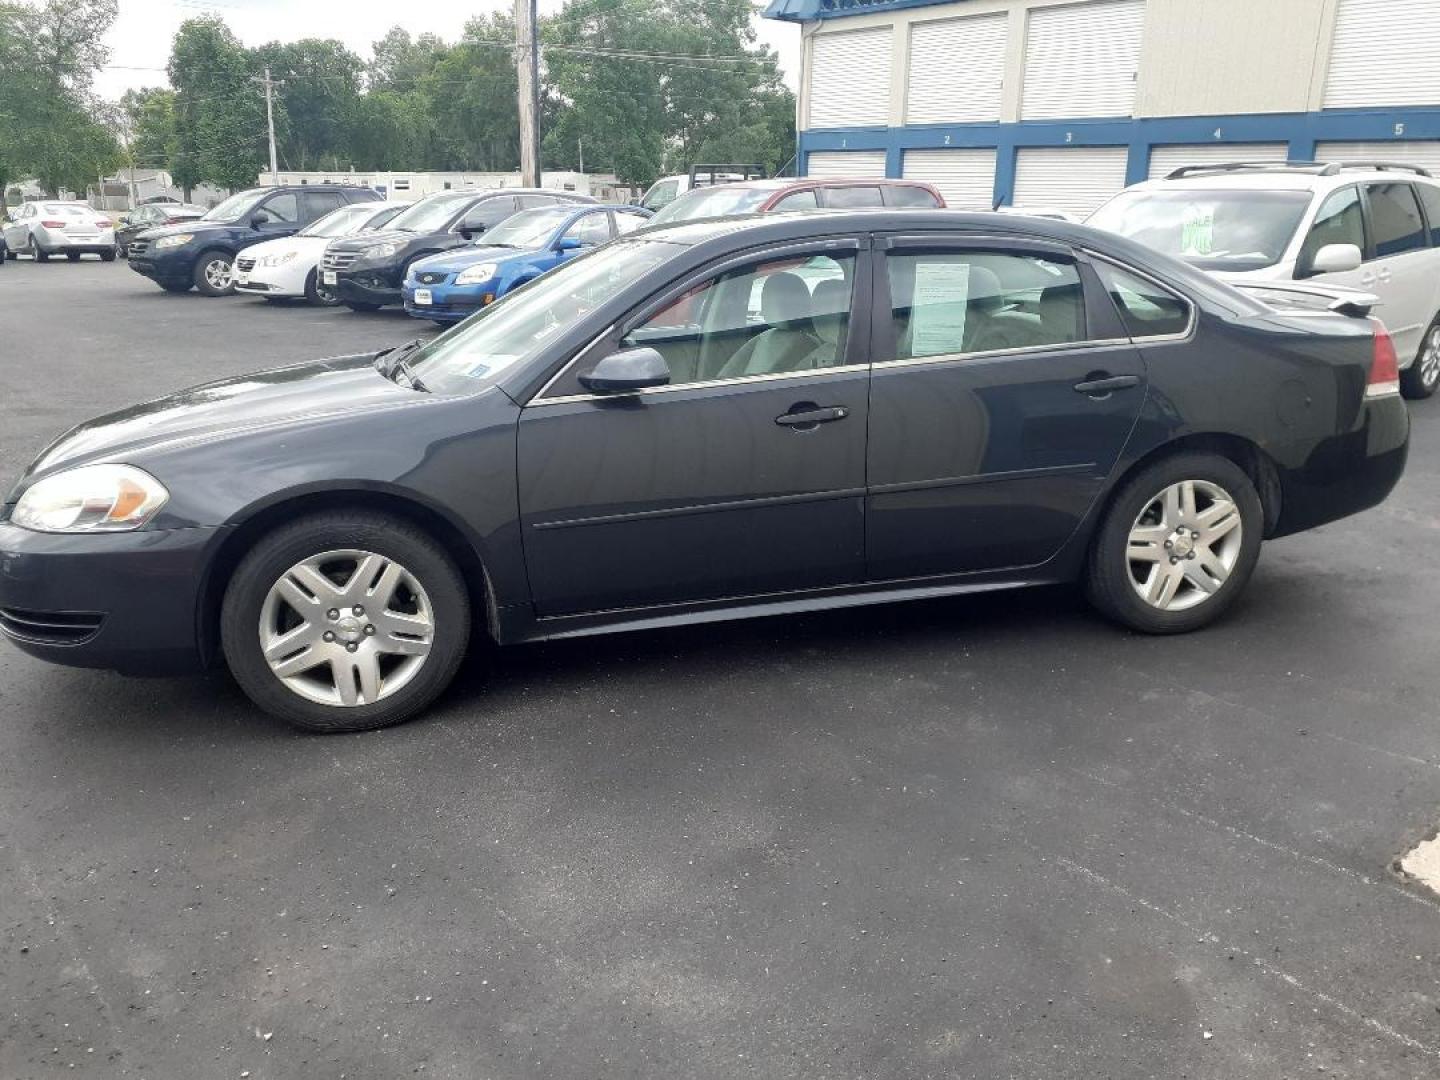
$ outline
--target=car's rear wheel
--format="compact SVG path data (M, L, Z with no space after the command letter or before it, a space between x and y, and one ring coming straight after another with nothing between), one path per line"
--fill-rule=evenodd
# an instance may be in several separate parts
M1418 400L1431 397L1440 386L1440 315L1437 315L1425 332L1415 360L1409 367L1401 372L1401 386L1403 394L1406 398Z
M32 234L30 241L30 250L34 261L38 263L45 263L49 261L50 255L40 245Z
M228 295L234 291L233 256L221 250L212 250L203 253L197 261L193 273L193 282L198 291L207 296L217 296Z
M99 252L99 256L103 262L111 262L115 261L117 253L115 249L110 249Z
M1251 479L1235 463L1216 454L1184 453L1157 461L1123 484L1109 508L1092 545L1086 585L1092 604L1113 619L1144 633L1181 633L1201 628L1221 616L1241 594L1258 558L1264 526L1263 507Z
M426 707L450 683L467 649L471 612L465 582L444 549L415 525L375 513L320 513L283 527L261 539L239 565L226 591L221 618L223 650L236 680L258 706L302 729L315 732L366 731L407 720Z
M80 252L71 251L66 253L66 258L72 262L78 262L82 256Z

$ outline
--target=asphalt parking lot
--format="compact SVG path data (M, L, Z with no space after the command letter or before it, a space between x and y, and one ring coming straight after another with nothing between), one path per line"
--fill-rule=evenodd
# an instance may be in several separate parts
M1145 639L1113 629L1060 589L479 652L427 719L367 736L302 737L255 712L224 674L158 682L49 667L0 643L0 1077L291 1078L1037 1078L1433 1077L1440 1073L1440 899L1392 874L1391 861L1440 823L1440 583L1427 554L1440 537L1440 400L1415 407L1410 473L1382 509L1267 547L1247 597L1220 627L1183 639ZM430 331L408 318L167 295L117 263L0 266L0 474L6 481L68 424L170 389L263 366L390 345Z

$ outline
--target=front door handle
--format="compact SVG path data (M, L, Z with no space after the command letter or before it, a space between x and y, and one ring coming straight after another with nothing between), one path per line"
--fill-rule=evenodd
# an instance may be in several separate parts
M808 429L820 424L842 420L850 414L846 407L822 407L807 405L798 406L775 418L775 424L800 429Z
M1080 393L1100 397L1107 396L1113 391L1135 387L1139 385L1141 380L1138 376L1130 375L1109 376L1103 373L1096 373L1092 377L1075 385L1074 390Z

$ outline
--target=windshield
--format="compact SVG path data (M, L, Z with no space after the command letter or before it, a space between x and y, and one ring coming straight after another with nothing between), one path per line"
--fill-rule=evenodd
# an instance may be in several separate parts
M573 208L540 208L521 212L489 230L477 244L484 246L502 246L524 248L539 246L574 212Z
M268 193L268 189L252 189L240 192L226 199L203 215L203 220L220 221L236 221L246 216Z
M748 188L735 186L722 186L688 193L667 205L651 219L651 224L744 214L754 212L774 193L771 189Z
M362 204L339 208L322 217L300 232L299 235L310 237L333 237L343 235L357 230L361 223L367 220L373 210L371 206Z
M422 199L392 220L390 228L417 233L433 233L443 230L456 215L475 198L473 194L447 194Z
M675 254L677 247L663 242L628 240L598 248L550 272L505 297L424 346L410 360L411 367L432 392L443 393L473 389L533 355L556 334Z
M1308 191L1202 190L1188 189L1124 191L1090 217L1087 224L1117 233L1206 270L1248 271L1275 265L1283 257L1312 197Z

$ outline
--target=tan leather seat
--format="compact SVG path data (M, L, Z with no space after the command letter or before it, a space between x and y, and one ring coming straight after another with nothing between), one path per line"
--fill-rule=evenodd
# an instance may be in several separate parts
M760 300L762 315L769 328L749 340L721 367L716 377L727 378L795 370L816 347L818 340L813 332L810 291L802 278L786 270L766 277Z

